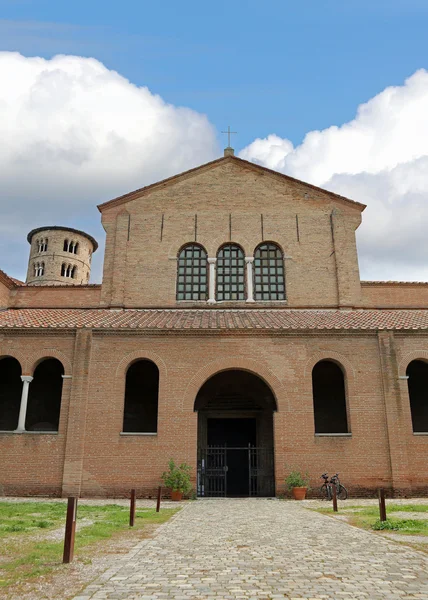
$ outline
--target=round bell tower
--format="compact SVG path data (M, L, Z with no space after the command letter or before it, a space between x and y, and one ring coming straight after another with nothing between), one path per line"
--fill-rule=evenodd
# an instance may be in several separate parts
M66 227L48 226L35 229L28 234L27 239L30 244L30 254L26 281L27 285L84 285L89 282L91 267L91 259L98 246L96 239L82 231Z

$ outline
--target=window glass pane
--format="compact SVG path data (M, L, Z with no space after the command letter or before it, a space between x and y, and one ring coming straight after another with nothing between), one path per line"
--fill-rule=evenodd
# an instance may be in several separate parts
M205 250L200 246L196 244L190 244L181 250L178 259L177 296L177 300L207 300L207 255Z
M253 272L255 293L254 294L255 300L285 300L285 288L284 263L281 249L276 244L270 243L264 243L257 248L254 254Z
M227 244L218 250L217 259L216 278L217 300L245 300L245 259L244 254L241 248L234 244Z

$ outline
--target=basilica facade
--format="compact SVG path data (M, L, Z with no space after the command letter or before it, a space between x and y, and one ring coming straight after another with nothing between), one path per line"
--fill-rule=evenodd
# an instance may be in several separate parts
M317 490L322 472L337 473L352 495L371 495L381 486L403 496L428 492L428 283L360 282L355 236L365 205L237 158L229 147L222 158L99 205L106 238L102 284L89 284L91 259L98 242L82 231L53 225L35 229L29 233L30 256L25 284L0 271L0 492L6 495L124 496L134 487L140 496L153 495L170 458L191 465L194 490L200 496L273 496L285 493L284 477L294 468L310 475L312 489Z

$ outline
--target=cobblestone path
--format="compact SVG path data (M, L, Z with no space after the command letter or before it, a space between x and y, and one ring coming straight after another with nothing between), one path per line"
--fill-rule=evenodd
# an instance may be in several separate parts
M115 568L111 569L79 595L75 600L211 599L268 599L289 598L350 600L359 599L381 600L410 599L428 600L428 556L374 534L354 528L345 523L308 510L298 503L263 499L205 499L189 504L170 521L161 527L153 538L142 541Z

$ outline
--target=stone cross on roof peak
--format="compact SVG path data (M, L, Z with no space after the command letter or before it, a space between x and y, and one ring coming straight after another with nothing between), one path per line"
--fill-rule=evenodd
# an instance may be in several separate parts
M234 150L231 146L231 140L230 136L233 134L237 134L237 132L233 131L231 131L230 126L229 124L228 127L227 131L223 131L220 133L227 134L228 136L228 145L225 149L224 152L224 156L227 156L234 155Z

